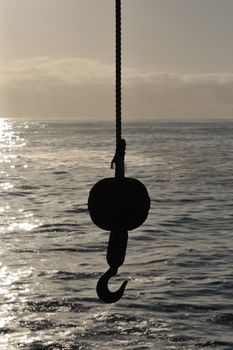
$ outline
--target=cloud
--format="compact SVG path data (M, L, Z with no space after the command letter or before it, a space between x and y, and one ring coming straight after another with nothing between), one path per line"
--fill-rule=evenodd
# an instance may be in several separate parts
M2 60L0 62L1 64L0 73L3 82L32 81L30 82L42 81L45 83L52 84L60 81L66 84L76 84L85 83L91 80L91 81L106 82L106 80L110 79L113 73L113 67L109 65L104 65L95 60L76 58L54 59L47 57L35 57L35 58L15 60L8 60L10 61Z
M41 117L52 116L62 117L89 116L101 116L107 112L113 103L114 93L112 78L114 71L112 66L100 64L99 62L92 60L75 58L57 59L53 59L46 57L30 58L32 59L1 61L0 76L1 108L0 113L5 115L30 117L37 116Z
M160 118L222 118L233 118L233 73L193 74L182 75L171 73L159 72L161 73L142 73L141 75L133 77L128 80L128 86L125 97L127 103L134 104L134 113L143 116L151 115L151 111Z
M32 117L36 116L43 117L89 117L112 118L114 114L114 66L89 59L77 58L69 58L57 59L46 57L37 57L28 59L0 60L0 111L1 115ZM129 67L123 67L122 71L123 95L123 112L125 117L130 118L215 118L228 117L233 118L233 73L193 74L184 75L167 72L145 72Z

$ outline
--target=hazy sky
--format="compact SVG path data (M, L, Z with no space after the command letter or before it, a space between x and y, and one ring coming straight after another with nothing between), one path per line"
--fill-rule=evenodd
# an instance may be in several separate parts
M0 116L23 117L67 117L112 119L114 115L114 16L115 0L0 0ZM123 58L123 116L127 119L141 119L184 118L188 119L223 118L233 118L233 0L122 0Z

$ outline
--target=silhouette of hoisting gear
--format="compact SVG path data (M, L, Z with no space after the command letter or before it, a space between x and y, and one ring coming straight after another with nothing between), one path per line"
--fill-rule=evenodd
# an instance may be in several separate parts
M111 163L111 168L115 168L115 177L102 179L93 186L90 192L88 200L88 208L92 221L101 229L110 231L110 234L107 253L107 261L110 268L100 277L96 288L99 298L106 303L113 303L119 300L123 295L127 282L126 280L117 291L113 292L109 291L108 284L110 278L117 274L119 268L124 262L128 238L128 231L133 230L140 226L146 220L150 206L150 199L146 188L139 180L125 177L124 159L125 155L126 144L125 140L121 138L121 0L116 0L116 150L115 155Z

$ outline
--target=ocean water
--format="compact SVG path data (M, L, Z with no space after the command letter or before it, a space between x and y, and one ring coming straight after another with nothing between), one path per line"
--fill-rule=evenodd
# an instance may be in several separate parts
M106 251L109 235L92 224L87 209L87 198L91 186L101 178L113 176L110 163L115 152L113 123L52 122L0 119L0 350L74 350L111 349L206 350L210 349L233 350L233 154L233 122L184 123L180 122L125 123L123 134L127 141L126 166L127 176L139 179L147 186L151 199L151 209L147 221L136 230L130 232L125 263L110 282L110 288L115 291L125 279L129 281L123 298L116 304L105 304L97 298L95 288L100 275L107 270Z

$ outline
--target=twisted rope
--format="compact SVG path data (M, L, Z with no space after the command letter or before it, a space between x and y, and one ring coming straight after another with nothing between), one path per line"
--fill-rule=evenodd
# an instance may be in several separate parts
M115 3L115 24L116 22L115 35L116 35L115 42L116 47L115 48L115 63L116 67L115 74L115 100L116 106L115 104L116 110L116 144L117 146L121 139L121 0L116 0Z
M116 152L111 164L111 168L113 168L115 163L115 177L124 177L125 170L124 165L124 159L125 153L126 143L124 139L122 139L121 130L121 71L121 0L115 0L115 22L116 26L115 31L115 37L116 35L115 42L116 45L115 50L115 64L116 68L115 73L115 100L116 122Z

